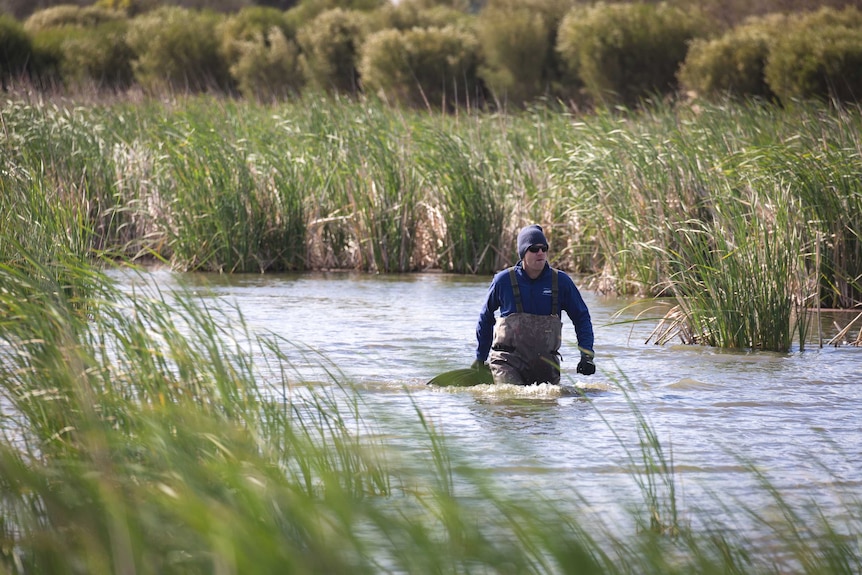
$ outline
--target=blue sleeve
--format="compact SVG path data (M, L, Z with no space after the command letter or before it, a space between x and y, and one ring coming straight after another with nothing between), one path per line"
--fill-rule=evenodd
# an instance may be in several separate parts
M560 271L559 275L560 305L561 309L566 311L574 326L579 348L594 354L594 334L589 311L581 295L573 280L566 274Z
M501 303L500 284L500 278L504 276L508 278L506 271L501 274L497 274L490 284L485 302L480 313L476 329L477 343L476 359L485 362L488 357L492 343L495 320L495 311L500 308Z

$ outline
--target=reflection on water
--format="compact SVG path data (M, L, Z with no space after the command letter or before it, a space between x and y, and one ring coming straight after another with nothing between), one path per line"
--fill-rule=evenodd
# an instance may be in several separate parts
M859 415L862 411L862 349L809 346L786 354L733 351L682 345L657 346L645 343L663 310L625 298L604 298L583 292L595 325L598 374L590 378L575 375L577 352L572 324L564 317L563 386L447 388L430 388L424 383L440 372L468 366L474 357L476 320L490 279L436 274L376 276L339 273L263 276L180 275L155 270L139 278L128 272L113 272L123 285L151 281L167 292L183 283L212 306L243 318L252 333L273 333L296 345L294 367L298 377L319 377L312 368L320 362L319 352L361 389L369 419L414 421L416 407L477 467L496 470L514 490L521 484L541 489L551 498L567 499L576 492L596 506L619 503L621 492L632 491L629 473L632 455L639 457L640 439L633 404L655 430L681 476L680 494L689 505L710 507L708 492L750 504L763 496L747 469L753 463L778 487L827 506L834 505L835 485L849 485L858 491L862 449ZM411 437L394 426L388 434L410 447Z

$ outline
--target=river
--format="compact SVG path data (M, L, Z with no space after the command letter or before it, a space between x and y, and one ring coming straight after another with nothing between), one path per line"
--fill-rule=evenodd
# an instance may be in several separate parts
M168 292L183 284L214 309L224 309L230 318L242 316L251 333L271 333L297 346L291 369L297 379L326 381L317 368L322 360L341 371L337 378L356 385L363 397L363 416L382 423L415 420L418 408L470 466L489 470L514 491L523 486L565 503L577 495L602 515L638 499L630 468L642 457L637 413L657 435L665 458L673 464L674 487L683 519L695 522L728 514L727 507L765 508L772 501L750 469L754 466L790 503L812 502L841 523L850 497L862 498L862 348L820 346L814 341L789 353L730 351L698 346L646 343L660 312L649 312L650 303L629 298L603 297L582 289L594 323L597 373L590 377L578 376L575 333L570 321L564 317L563 386L436 388L425 383L440 372L469 366L475 354L475 324L491 278L441 274L367 275L340 272L274 275L202 275L153 270L140 275L123 271L111 272L121 285L149 282ZM410 428L389 424L388 437L403 452L427 448L427 440ZM823 322L828 337L832 317L826 316Z

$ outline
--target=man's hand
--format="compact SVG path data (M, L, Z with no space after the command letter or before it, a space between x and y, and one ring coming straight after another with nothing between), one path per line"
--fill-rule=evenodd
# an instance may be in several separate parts
M583 353L581 355L581 359L577 366L577 373L585 375L592 375L595 373L596 369L593 359L590 355Z
M483 362L478 359L477 359L472 363L471 368L474 369L488 369L487 365Z

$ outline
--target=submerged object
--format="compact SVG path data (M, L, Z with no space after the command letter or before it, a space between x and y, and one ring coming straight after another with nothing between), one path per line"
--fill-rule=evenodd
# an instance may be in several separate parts
M458 369L442 373L430 380L427 384L443 387L466 387L484 384L493 384L493 379L490 370L486 368L473 368L472 367Z

